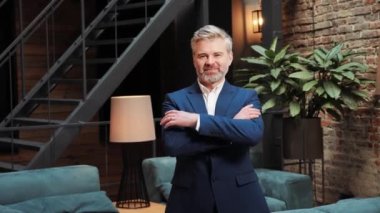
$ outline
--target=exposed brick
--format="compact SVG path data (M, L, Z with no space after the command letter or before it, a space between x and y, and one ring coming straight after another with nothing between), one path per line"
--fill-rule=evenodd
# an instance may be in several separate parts
M380 139L380 108L374 107L372 102L362 104L357 112L348 112L341 122L333 121L330 116L321 114L324 140L325 178L325 203L334 202L339 198L340 193L352 194L359 197L371 196L380 194ZM366 56L356 57L354 61L365 62L373 72L379 64L378 57L380 49L380 3L374 0L341 0L337 1L321 0L316 0L315 5L311 5L310 1L304 0L299 0L293 8L303 8L303 11L294 11L291 19L284 18L284 39L285 43L295 44L295 50L304 52L313 47L306 48L306 44L315 44L314 48L321 47L330 47L336 42L344 42L344 48L366 53ZM314 20L315 24L310 28L317 31L313 33L305 29L298 28L296 33L287 32L296 27L293 23L303 22L312 9L316 10L310 14L315 14ZM315 171L317 188L317 192L321 192L321 171ZM370 78L375 79L375 73L365 75ZM372 93L373 89L369 88L368 92ZM320 194L316 198L320 200Z

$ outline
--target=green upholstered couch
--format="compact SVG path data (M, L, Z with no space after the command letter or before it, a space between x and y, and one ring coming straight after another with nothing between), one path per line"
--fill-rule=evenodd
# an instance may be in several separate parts
M75 166L68 166L42 169L28 170L0 173L0 212L15 213L27 212L28 213L35 213L76 212L118 212L112 202L100 188L98 168L87 165L77 165Z
M313 206L312 195L312 184L309 176L282 171L266 169L256 169L257 174L269 207L271 211L277 211L290 209L309 208ZM173 176L176 160L174 157L156 157L143 160L142 164L143 172L150 200L154 202L166 202L170 193L171 185L171 180Z
M277 212L280 213L334 213L380 213L380 197L372 197L368 198L353 198L341 200L333 204L319 206L317 207L305 209L290 210L282 211Z

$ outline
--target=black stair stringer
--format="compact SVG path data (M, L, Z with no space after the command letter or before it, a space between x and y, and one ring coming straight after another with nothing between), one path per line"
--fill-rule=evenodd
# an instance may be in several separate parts
M97 83L89 93L85 100L81 102L65 121L64 124L80 123L89 121L111 95L114 91L128 75L145 54L167 27L175 18L181 9L192 2L191 0L168 0L165 3L150 21L147 25L138 35ZM81 127L68 127L62 126L55 131L54 135L51 139L40 151L29 164L26 168L30 169L47 167L56 161L73 140L79 131Z

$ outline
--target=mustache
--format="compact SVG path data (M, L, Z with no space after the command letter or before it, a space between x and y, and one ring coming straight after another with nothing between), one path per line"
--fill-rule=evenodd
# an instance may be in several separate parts
M209 65L211 66L206 66L202 69L203 73L204 71L213 70L219 70L219 66L213 66Z

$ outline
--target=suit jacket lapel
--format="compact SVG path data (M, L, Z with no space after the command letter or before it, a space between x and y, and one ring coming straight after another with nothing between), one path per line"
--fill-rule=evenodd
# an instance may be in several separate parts
M219 95L216 105L215 114L218 115L226 115L228 111L228 110L233 102L234 98L236 98L236 94L237 90L230 84L226 81L225 81L224 85L220 94Z
M207 110L205 104L202 93L197 82L190 86L188 92L187 97L194 110L194 112L203 113L207 114Z

